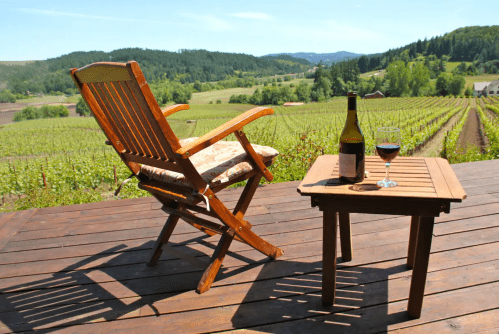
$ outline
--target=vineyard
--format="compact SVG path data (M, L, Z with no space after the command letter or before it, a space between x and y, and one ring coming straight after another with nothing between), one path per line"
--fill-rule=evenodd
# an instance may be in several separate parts
M114 188L131 174L111 147L104 144L106 139L93 118L49 119L26 121L0 127L0 198L0 212L39 207L65 205L99 201L113 198ZM402 137L401 155L407 156L420 154L427 144L435 138L443 138L441 143L442 153L451 163L499 158L499 97L487 98L421 97L417 98L395 98L359 100L359 121L366 140L366 154L374 156L374 136L376 128L383 126L401 127ZM279 150L280 154L271 168L276 183L302 179L310 166L320 154L338 154L338 141L345 119L346 101L344 97L323 103L313 103L297 107L274 107L275 115L260 118L244 129L253 143L271 146ZM190 110L180 112L169 117L170 124L180 138L199 136L252 107L248 105L192 105ZM479 118L479 130L487 145L480 147L462 145L463 129L472 115ZM120 194L120 198L130 198L150 195L137 189L135 180L126 184ZM236 140L230 137L226 140Z

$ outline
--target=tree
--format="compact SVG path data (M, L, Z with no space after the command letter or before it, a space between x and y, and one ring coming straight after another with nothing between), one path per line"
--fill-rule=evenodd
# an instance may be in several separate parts
M445 73L440 73L440 75L438 76L435 84L436 94L442 96L447 96L449 93L448 89L449 83L449 75Z
M75 112L81 116L88 116L91 114L90 110L87 105L84 101L82 97L80 96L77 102Z
M264 103L262 103L263 97L263 96L260 90L258 89L257 88L251 97L249 101L251 104L260 105ZM268 87L270 86L265 86L265 88Z
M423 50L423 46L421 41L419 38L416 44L416 52L422 54Z
M464 94L467 97L472 97L473 95L473 89L471 87L467 87Z
M358 67L360 71L360 73L364 73L369 71L369 59L367 56L363 55L358 60Z
M409 94L410 90L409 85L411 78L410 68L406 67L405 63L402 61L397 61L390 64L387 68L385 78L388 83L388 88L387 93L391 96L398 96L398 97Z
M447 89L448 93L453 95L456 96L461 95L462 92L465 85L465 80L464 76L458 75L452 75L452 76L448 82L448 86Z
M319 101L319 97L321 97L321 100L328 101L331 96L332 91L331 86L332 86L331 82L327 77L323 76L322 75L314 85L313 84L312 91L312 100Z
M0 91L0 102L8 102L15 103L16 101L16 96L13 94L12 94L10 90L6 89Z
M36 108L32 106L27 106L20 111L16 112L13 117L13 121L16 122L26 120L37 119L38 117L38 113Z
M346 86L344 81L340 72L340 68L337 66L335 66L331 68L331 84L332 84L331 88L332 90L331 95L334 96L341 96L346 94Z
M300 81L300 83L295 89L295 94L297 95L298 101L307 103L310 102L311 98L311 91L310 87L306 81Z
M194 83L193 87L197 92L201 92L203 91L202 89L202 85L200 81L196 80Z
M412 96L419 96L421 92L422 88L424 88L429 82L430 78L430 74L429 69L419 62L412 67L410 87L412 92Z
M244 94L239 94L241 95L232 95L229 100L229 103L235 103L246 104L250 98L249 96Z

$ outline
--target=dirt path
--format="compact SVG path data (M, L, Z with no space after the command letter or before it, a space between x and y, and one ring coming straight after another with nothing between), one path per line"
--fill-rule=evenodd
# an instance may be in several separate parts
M460 136L455 149L462 149L464 150L467 146L471 145L476 146L483 148L485 143L484 143L483 139L480 134L480 124L476 108L472 108L469 112L467 121L464 125Z
M452 117L438 132L422 149L414 154L414 156L435 157L439 156L442 149L442 142L447 132L451 130L454 125L458 122L464 110L462 110Z

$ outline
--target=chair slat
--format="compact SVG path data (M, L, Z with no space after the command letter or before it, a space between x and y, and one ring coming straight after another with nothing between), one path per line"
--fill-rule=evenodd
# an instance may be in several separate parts
M133 133L132 133L130 128L120 111L117 107L112 98L109 92L108 87L108 83L97 83L96 86L99 87L102 99L102 100L107 107L110 114L113 114L113 117L117 120L119 128L121 126L123 136L126 138L129 149L129 152L137 153L138 149L136 145L136 141Z
M125 151L130 151L130 147L127 141L123 134L124 130L120 125L112 112L110 112L108 107L103 101L102 95L99 88L96 83L89 83L88 86L100 108L101 108L105 116L109 119L109 123L111 126L115 134L118 138Z
M127 85L134 97L134 99L139 109L147 120L153 131L152 132L156 138L159 142L159 146L162 152L164 152L166 157L174 161L174 155L169 143L166 138L158 124L158 120L154 116L143 96L139 86L136 82L127 82ZM165 121L163 116L161 113L160 117L163 117L163 121Z
M116 132L113 128L100 106L96 100L88 84L85 83L81 85L81 93L87 102L91 107L92 112L102 130L106 135L110 141L114 143L113 146L117 148L115 149L119 152L123 151L123 145L118 145L114 146L119 139L117 136Z
M138 130L135 119L131 116L136 114L127 108L121 99L116 89L116 86L120 86L115 82L111 82L106 85L107 90L112 100L124 121L127 125L129 132L132 135L129 137L133 138L135 147L137 148L137 152L133 153L138 153L142 155L149 155L146 151L142 138L141 134Z
M150 148L157 153L153 156L156 158L169 158L166 153L162 146L157 134L150 119L146 115L146 113L140 106L137 102L135 95L130 88L130 82L124 82L122 86L123 90L128 98L128 101L135 112L137 116L140 120L146 134L151 144Z
M115 83L115 88L124 106L129 112L130 115L134 120L138 132L142 142L142 146L148 156L155 157L159 157L159 153L154 146L152 141L149 135L149 131L146 128L141 119L137 114L132 106L130 101L130 97L126 94L123 87L127 83L119 81Z
M149 107L151 112L156 120L162 134L164 134L164 139L170 144L166 147L172 154L181 148L178 138L173 131L166 120L144 76L137 62L132 61L127 63L127 66L130 71L130 75L135 79L133 82L135 86L139 89L141 93L140 96L142 96L145 102Z

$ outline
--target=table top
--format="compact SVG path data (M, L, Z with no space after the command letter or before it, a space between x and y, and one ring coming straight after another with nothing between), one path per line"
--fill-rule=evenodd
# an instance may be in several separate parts
M378 188L375 183L385 177L385 164L379 156L367 156L365 170L370 172L370 176L360 183L352 184L340 182L338 175L338 155L324 155L317 159L298 188L298 192L304 196L326 196L335 198L366 199L374 197L387 199L411 199L427 201L449 202L460 202L466 198L466 194L447 160L441 158L423 157L397 157L392 161L390 169L390 178L398 183L398 187L388 188Z

